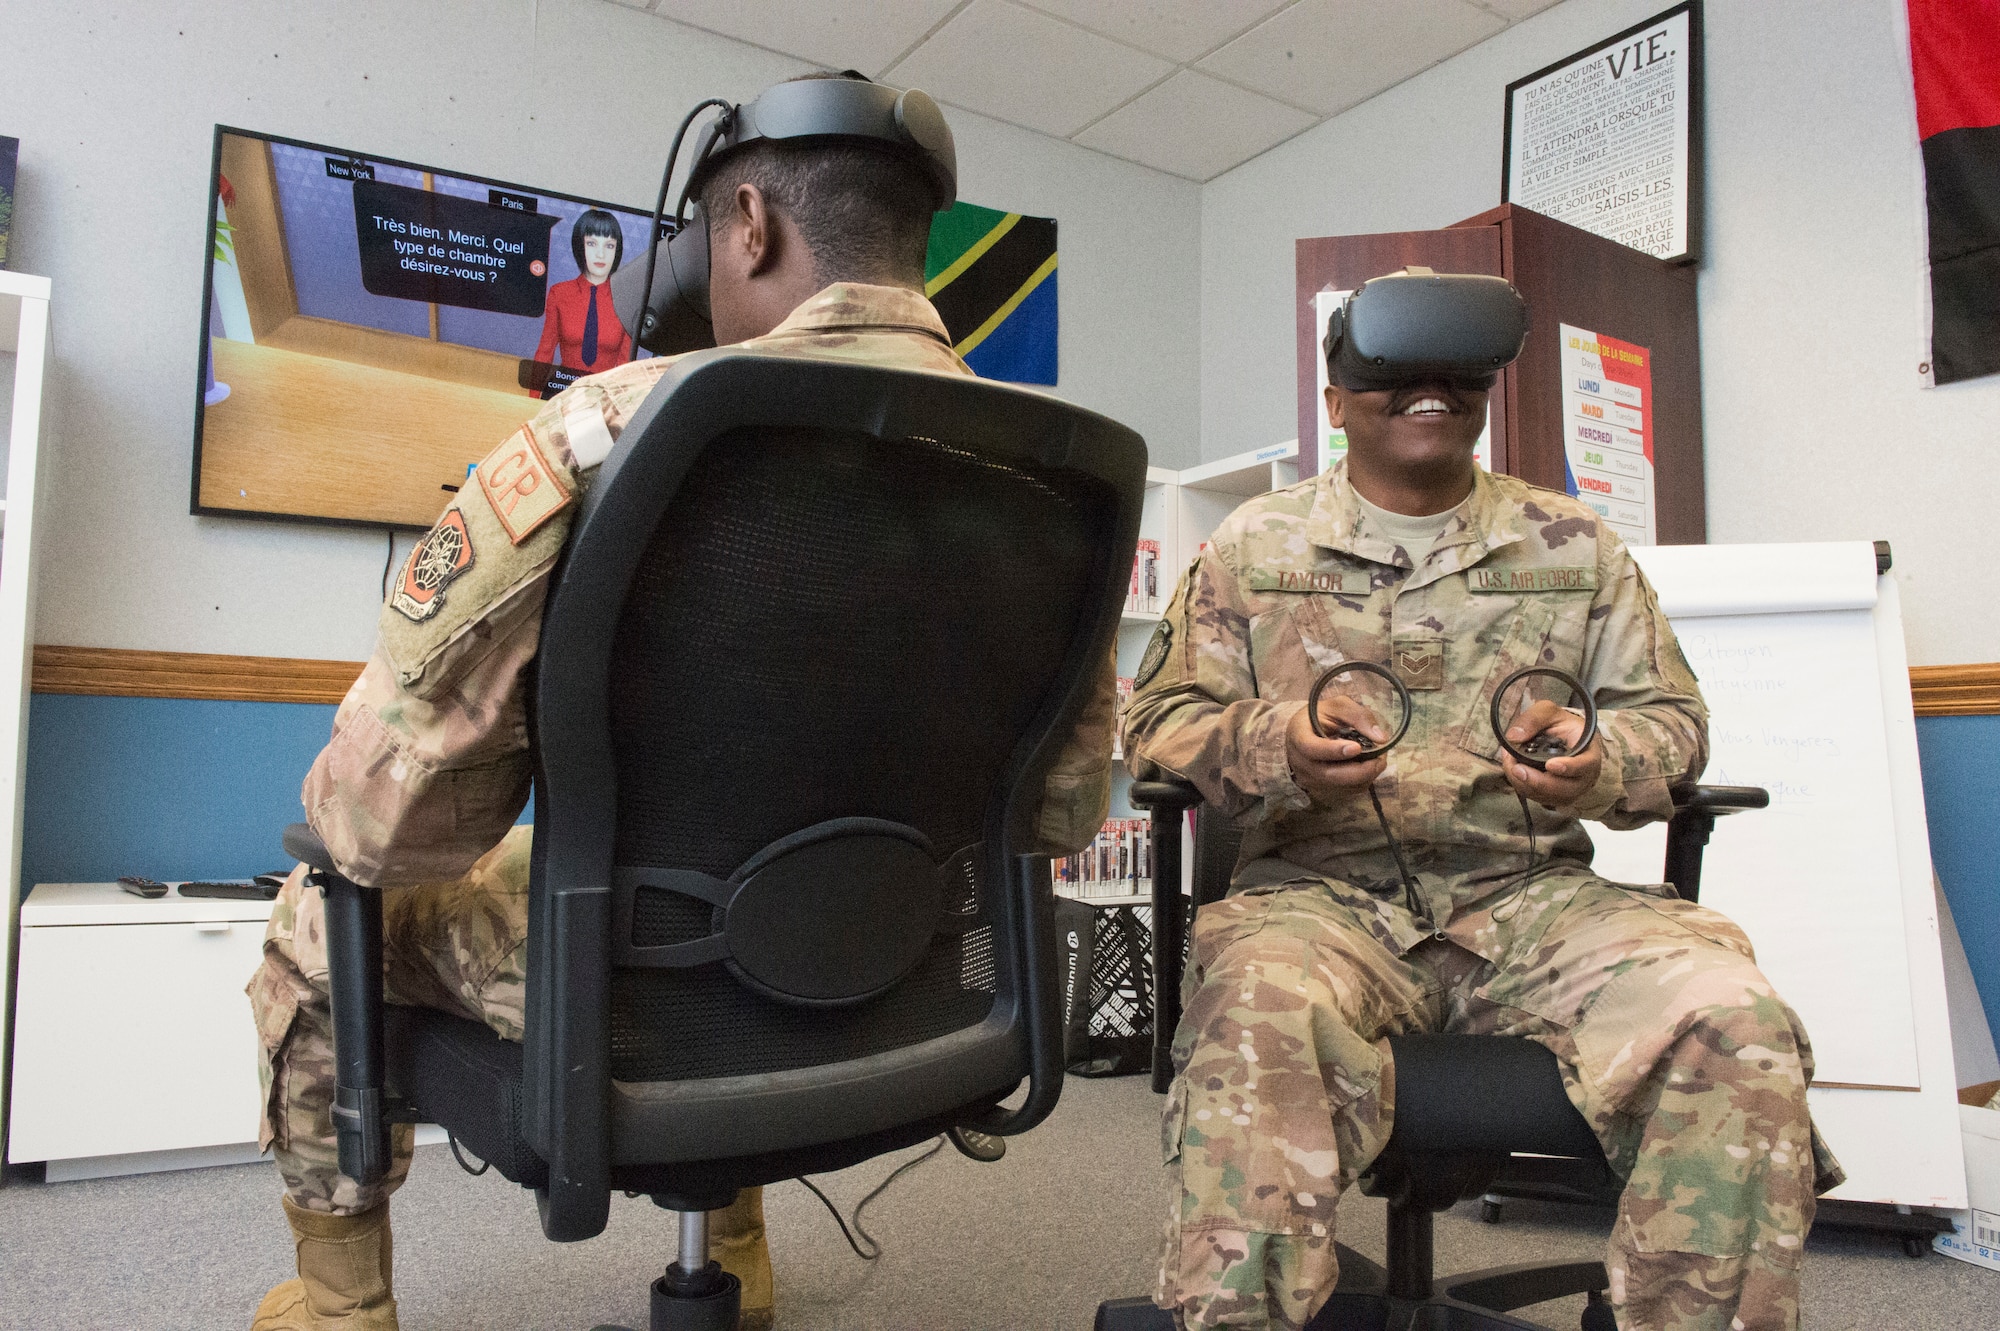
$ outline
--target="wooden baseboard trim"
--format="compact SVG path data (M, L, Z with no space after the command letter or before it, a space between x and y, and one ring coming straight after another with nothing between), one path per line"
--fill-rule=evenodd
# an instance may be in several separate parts
M359 674L364 663L348 661L259 657L39 645L34 648L32 692L54 694L338 704Z
M40 693L338 704L360 672L363 662L239 656L39 645L34 650L32 691ZM1910 668L1913 705L1918 716L2000 715L2000 662Z
M1911 667L1910 675L1915 712L1917 716L2000 715L2000 662L1955 665Z

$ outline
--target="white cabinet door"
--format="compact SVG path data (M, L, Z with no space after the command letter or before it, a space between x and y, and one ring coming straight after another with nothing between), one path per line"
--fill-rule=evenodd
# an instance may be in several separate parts
M256 1139L258 1108L257 1039L244 987L260 961L264 923L220 922L27 928L21 932L10 1152L13 1161L40 1161L242 1143Z

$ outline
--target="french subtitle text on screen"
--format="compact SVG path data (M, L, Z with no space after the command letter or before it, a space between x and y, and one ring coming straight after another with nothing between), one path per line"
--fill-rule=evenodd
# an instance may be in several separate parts
M370 180L354 181L354 215L364 289L375 295L526 316L540 316L544 310L550 229L558 219L553 215Z

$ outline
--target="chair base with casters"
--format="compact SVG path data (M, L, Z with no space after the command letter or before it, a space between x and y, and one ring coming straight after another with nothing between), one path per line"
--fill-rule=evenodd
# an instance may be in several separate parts
M1582 1331L1613 1331L1612 1308L1603 1295L1609 1283L1602 1262L1509 1265L1438 1277L1433 1274L1434 1213L1481 1194L1513 1150L1559 1160L1580 1176L1610 1177L1596 1139L1566 1097L1554 1055L1528 1039L1445 1034L1390 1038L1398 1084L1398 1112L1392 1140L1359 1181L1362 1192L1387 1199L1386 1267L1338 1244L1339 1283L1327 1303L1308 1325L1309 1331L1383 1331L1422 1327L1426 1331L1544 1330L1543 1324L1509 1315L1518 1309L1579 1293L1588 1296ZM1172 1316L1143 1298L1101 1304L1096 1331L1172 1331ZM1462 1088L1476 1082L1484 1112L1474 1120L1459 1112Z
M1432 1273L1434 1214L1463 1200L1486 1199L1516 1170L1580 1192L1611 1193L1618 1186L1589 1127L1568 1100L1554 1054L1525 1038L1439 1034L1390 1037L1398 1084L1392 1139L1359 1180L1363 1193L1388 1200L1387 1266L1380 1266L1339 1244L1340 1282L1308 1330L1453 1331L1544 1327L1510 1314L1548 1300L1584 1293L1583 1331L1615 1331L1606 1273L1601 1262L1515 1265L1437 1277ZM1186 949L1182 893L1180 816L1202 802L1194 787L1179 781L1134 782L1129 798L1153 816L1156 1023L1154 1088L1165 1092L1171 1080L1171 1040L1179 1018L1179 982ZM1676 792L1677 813L1669 826L1665 876L1687 900L1698 894L1702 850L1719 815L1767 806L1768 792L1754 788L1692 787ZM1229 827L1204 809L1197 816L1193 911L1225 895L1235 856ZM1096 1331L1171 1331L1173 1317L1144 1298L1102 1303ZM1476 1103L1463 1094L1467 1085L1480 1088Z

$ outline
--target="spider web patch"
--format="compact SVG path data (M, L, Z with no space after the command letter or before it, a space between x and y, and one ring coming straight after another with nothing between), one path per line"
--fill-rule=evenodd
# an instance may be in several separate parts
M450 508L412 552L399 582L391 595L390 605L413 622L423 622L437 613L444 605L444 588L473 564L474 552L463 514L455 507Z

